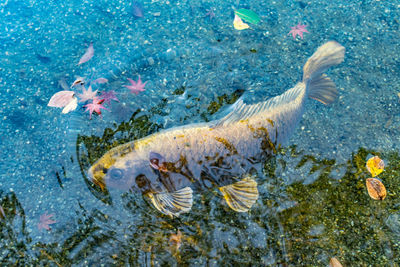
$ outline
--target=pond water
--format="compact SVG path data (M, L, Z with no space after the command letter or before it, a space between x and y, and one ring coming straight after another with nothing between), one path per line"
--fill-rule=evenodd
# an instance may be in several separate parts
M400 75L400 1L251 1L243 0L221 1L150 0L136 1L32 1L0 0L0 7L0 134L0 261L2 265L85 266L131 265L136 266L235 266L240 264L258 266L327 266L333 256L346 266L398 266L400 262L400 144ZM109 149L167 128L222 118L239 98L248 103L256 103L284 93L302 79L302 67L318 47L330 40L335 40L346 48L345 61L327 72L336 85L340 96L329 106L310 99L305 104L302 119L287 143L255 166L259 197L248 212L235 212L227 205L217 187L194 192L192 210L177 217L167 216L158 211L146 195L102 187L92 181L86 171ZM79 76L100 93L114 91L118 101L112 100L100 116L85 111L84 103L79 101L77 109L63 115L60 109L46 105L54 94L63 90L74 90L78 95L82 92L79 85L68 88ZM384 200L374 200L367 194L366 179L371 177L365 162L375 154L385 161L384 171L379 176L388 193ZM251 10L259 16L260 22L243 19L251 28L236 30L233 23L235 12L242 9ZM128 77L137 82L139 75L146 88L136 95L123 85L129 85ZM307 25L307 32L293 38L289 31L298 24ZM93 58L82 64L77 64L92 43L94 50ZM108 83L94 83L97 78L106 78Z

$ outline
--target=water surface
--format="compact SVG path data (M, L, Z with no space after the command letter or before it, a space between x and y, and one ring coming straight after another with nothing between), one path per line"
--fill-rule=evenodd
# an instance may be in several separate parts
M331 1L142 1L143 17L133 15L132 1L23 1L3 0L0 4L1 21L0 26L0 156L0 203L6 216L0 215L0 259L2 264L76 266L104 264L213 266L242 264L275 266L328 265L330 257L336 257L345 265L398 266L400 255L399 151L399 38L400 13L397 1L347 1L342 3ZM345 62L329 71L341 95L331 106L324 106L314 101L308 101L305 115L288 145L257 168L260 197L249 213L234 213L224 202L217 190L196 194L191 212L173 219L159 213L145 197L115 190L103 191L86 179L86 169L111 147L165 128L217 118L241 95L248 103L261 101L284 92L301 79L303 64L317 47L329 40L335 40L346 47ZM77 76L108 79L109 83L97 86L99 90L115 90L120 101L111 103L110 111L92 118L81 108L64 116L59 109L46 107L50 97L61 89L60 82L71 84ZM386 161L385 171L379 176L389 192L385 201L373 201L366 192L365 179L371 177L365 167L366 158L377 154ZM238 31L233 28L234 9L249 8L261 16L261 22L248 30ZM123 87L128 78L138 79L138 74L147 83L145 91L136 96ZM298 23L306 24L310 33L294 40L288 33ZM50 232L37 227L41 214L54 214ZM79 59L92 41L96 53L90 61L78 66ZM182 234L182 245L176 250L168 239L179 230ZM216 17L205 15L212 9Z

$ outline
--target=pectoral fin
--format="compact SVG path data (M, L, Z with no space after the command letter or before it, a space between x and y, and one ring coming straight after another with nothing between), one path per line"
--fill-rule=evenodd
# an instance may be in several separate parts
M186 187L171 193L167 192L158 193L154 194L150 193L148 195L150 198L153 205L162 213L166 215L174 216L178 217L180 213L184 213L190 211L193 201L192 190L190 187Z
M229 207L238 212L247 212L257 200L259 195L256 182L252 177L247 177L242 180L233 184L221 187L219 189L222 193Z

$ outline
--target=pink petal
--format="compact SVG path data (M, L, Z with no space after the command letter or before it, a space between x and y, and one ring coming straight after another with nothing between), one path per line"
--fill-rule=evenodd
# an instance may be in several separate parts
M127 78L128 80L132 85L136 85L136 82L133 80L129 78Z
M78 64L79 65L84 63L88 61L92 58L94 54L94 50L93 45L91 42L87 50L83 56L81 58Z
M45 223L38 223L37 226L39 230L43 229L50 230L50 227Z
M43 223L38 223L37 226L38 230L42 230L40 229L44 228L42 224Z
M109 81L105 78L99 78L95 80L94 79L93 83L104 84L102 83L106 83Z
M53 107L58 107L60 108L65 106L69 104L73 99L73 97L75 93L72 91L62 91L58 92L52 96L48 104L48 106Z
M57 221L49 219L46 221L46 224L53 224L57 222Z
M55 215L53 214L49 214L48 216L46 211L45 213L40 216L39 223L38 222L37 226L39 230L43 229L50 230L49 224L53 224L57 222L57 221L51 219L49 219Z
M299 23L296 27L298 28L296 29L305 30L307 30L305 28L309 25L303 25Z
M143 8L142 4L136 1L133 1L132 6L133 7L132 12L134 16L138 18L142 18L143 16Z

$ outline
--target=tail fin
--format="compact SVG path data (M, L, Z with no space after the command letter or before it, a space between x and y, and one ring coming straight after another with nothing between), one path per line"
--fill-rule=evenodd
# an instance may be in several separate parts
M308 85L309 97L319 101L325 104L329 104L334 101L338 94L335 85L323 72L327 70L330 67L341 63L344 59L345 48L341 45L334 41L330 41L319 47L315 53L310 57L306 63L303 68L303 82Z

